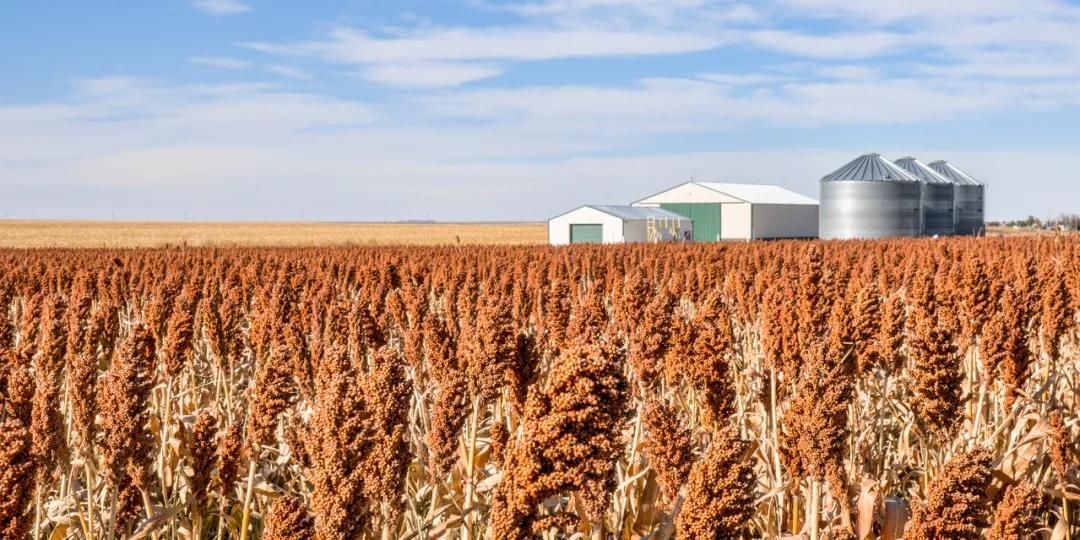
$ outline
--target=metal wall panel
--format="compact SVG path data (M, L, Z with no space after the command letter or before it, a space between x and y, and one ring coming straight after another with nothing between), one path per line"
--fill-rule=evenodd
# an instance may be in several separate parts
M661 208L689 218L693 223L693 241L714 242L721 238L721 204L717 203L660 203Z
M955 185L955 191L956 214L955 219L955 233L959 235L972 235L979 234L984 228L985 185Z
M817 238L819 230L819 205L780 205L760 204L753 206L753 239L807 238Z
M955 228L954 197L954 184L923 183L921 187L922 229L922 234L928 236L949 236L954 234Z
M919 236L921 228L921 184L916 182L868 181L822 181L821 186L820 209L819 216L820 222L819 231L822 239L884 238L898 236Z

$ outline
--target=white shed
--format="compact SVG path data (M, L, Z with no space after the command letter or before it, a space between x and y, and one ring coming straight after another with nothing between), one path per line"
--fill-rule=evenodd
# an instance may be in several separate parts
M581 243L651 242L688 240L692 237L693 229L692 221L686 217L661 208L644 207L591 205L581 207L550 219L548 223L549 229L549 242L553 245L563 245Z
M816 238L818 234L818 201L814 199L775 185L698 182L688 182L633 203L637 207L648 207L665 209L692 219L694 223L694 241L742 240L794 238Z

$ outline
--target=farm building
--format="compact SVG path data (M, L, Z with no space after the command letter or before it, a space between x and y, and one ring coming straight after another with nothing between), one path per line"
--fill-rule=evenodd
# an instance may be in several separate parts
M693 220L693 240L700 241L749 240L791 238L815 238L818 234L818 201L811 198L775 185L698 182L692 181L674 187L633 203L634 207L648 207L665 209Z
M590 205L581 207L550 219L548 223L549 243L553 245L561 245L585 243L606 243L674 241L691 239L693 232L692 221L683 216L661 208L621 206Z

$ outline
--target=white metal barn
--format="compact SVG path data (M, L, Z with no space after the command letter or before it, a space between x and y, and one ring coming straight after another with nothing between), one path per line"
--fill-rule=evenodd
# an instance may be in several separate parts
M819 201L775 185L698 182L692 181L672 188L636 202L633 206L665 209L691 219L694 224L693 240L698 241L741 240L795 238L817 238Z
M598 243L651 242L689 240L693 233L693 224L689 218L661 208L643 208L628 206L613 206L591 205L582 207L550 219L548 223L549 231L549 244L554 245L562 245L584 243Z

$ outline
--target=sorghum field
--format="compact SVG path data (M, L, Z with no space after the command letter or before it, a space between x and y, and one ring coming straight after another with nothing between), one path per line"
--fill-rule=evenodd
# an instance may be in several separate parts
M5 538L517 539L522 538L882 538L933 539L1080 538L1077 442L1080 387L1080 237L572 247L244 248L145 250L0 250L0 534Z

